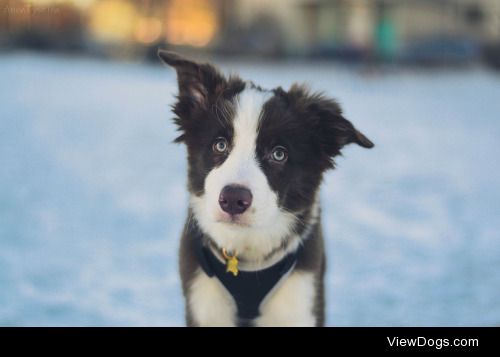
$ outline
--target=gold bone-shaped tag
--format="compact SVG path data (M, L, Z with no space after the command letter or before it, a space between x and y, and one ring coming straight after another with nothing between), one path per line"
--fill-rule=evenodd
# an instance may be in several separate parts
M225 249L223 249L223 255L226 260L226 272L230 272L231 273L235 276L237 276L239 272L238 267L238 260L236 257L236 253L232 256L228 255Z

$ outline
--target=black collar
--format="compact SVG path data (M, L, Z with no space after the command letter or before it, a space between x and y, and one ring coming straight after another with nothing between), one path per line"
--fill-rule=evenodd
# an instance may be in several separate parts
M216 277L224 286L232 296L237 306L238 312L238 317L245 323L259 316L259 308L263 300L278 283L294 266L297 260L301 250L301 245L296 251L289 254L273 265L265 269L257 271L240 271L237 277L226 271L226 265L222 263L199 239L197 253L198 260L203 271L210 277Z

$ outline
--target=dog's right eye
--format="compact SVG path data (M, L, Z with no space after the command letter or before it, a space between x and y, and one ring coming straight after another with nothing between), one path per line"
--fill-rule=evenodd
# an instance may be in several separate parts
M222 137L220 137L216 139L213 145L213 151L219 153L226 153L228 149L228 144L226 139Z

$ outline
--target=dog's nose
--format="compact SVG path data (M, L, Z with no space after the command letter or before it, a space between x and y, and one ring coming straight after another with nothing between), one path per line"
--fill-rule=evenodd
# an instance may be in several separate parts
M221 192L219 198L219 203L222 210L232 215L240 214L246 211L250 206L252 202L252 194L250 190L242 186L229 185L224 187Z

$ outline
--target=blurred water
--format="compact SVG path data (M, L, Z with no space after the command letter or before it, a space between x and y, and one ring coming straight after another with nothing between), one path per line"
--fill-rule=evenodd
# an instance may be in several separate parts
M168 108L175 90L175 74L166 68L65 58L35 57L20 54L0 57L0 325L183 325L183 305L177 273L177 246L186 208L184 148L170 143L175 135ZM464 72L424 73L405 72L366 76L326 64L268 63L220 63L225 70L234 70L264 86L288 85L294 81L305 81L339 99L347 115L377 146L370 151L355 147L346 148L344 157L338 159L338 169L327 176L322 194L329 261L327 279L329 325L498 325L500 321L500 187L500 140L500 79L478 68Z

